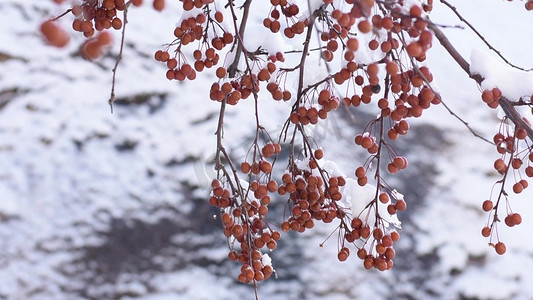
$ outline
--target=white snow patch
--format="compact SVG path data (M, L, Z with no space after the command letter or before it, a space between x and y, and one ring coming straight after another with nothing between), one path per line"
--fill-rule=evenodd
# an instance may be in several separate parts
M466 272L456 279L453 285L453 289L457 289L463 296L468 298L489 299L512 299L514 294L518 291L518 281L501 278L495 274L488 273L481 270L474 269Z
M375 210L367 208L368 204L376 198L376 187L371 184L367 184L361 187L355 179L347 178L342 192L343 196L343 203L346 203L351 209L354 218L358 217L366 221L367 224L374 224L375 220ZM396 215L390 215L387 210L387 207L390 203L390 199L389 202L384 204L377 200L378 212L381 218L388 223L398 228L401 228L401 223Z
M443 269L444 271L448 272L455 269L458 270L463 270L466 264L468 259L467 252L456 244L446 244L439 247L438 250L440 261L439 267Z
M519 70L506 64L499 59L495 57L495 55L487 50L472 49L470 71L474 74L479 74L485 79L482 83L482 87L485 89L491 89L497 87L503 92L501 93L512 101L516 101L525 96L529 97L533 95L533 73Z

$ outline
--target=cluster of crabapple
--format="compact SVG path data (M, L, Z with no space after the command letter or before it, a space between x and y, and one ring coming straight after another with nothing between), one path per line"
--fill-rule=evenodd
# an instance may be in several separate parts
M260 152L259 159L254 161L252 164L244 161L241 165L241 172L255 178L250 185L250 189L253 193L253 197L259 201L258 213L260 218L265 218L268 212L268 206L270 203L270 198L269 193L276 193L278 189L278 185L275 180L269 179L272 171L272 163L267 160L276 157L281 151L281 144L270 142L264 145ZM265 245L270 250L275 250L277 243L281 236L278 230L271 230L267 228L262 232L260 237L256 237L253 245L256 249L260 249ZM261 276L261 271L267 279L272 272L271 266L265 263L263 263L265 270L261 270L258 276ZM252 204L257 202L256 200L252 200Z
M392 159L392 161L388 163L387 168L390 173L393 174L397 173L400 170L407 168L408 164L408 163L407 159L403 156L394 156Z
M279 32L281 28L281 24L279 20L282 13L288 22L292 21L294 23L290 26L286 26L283 32L286 37L291 38L298 34L302 34L307 26L306 22L299 21L294 17L299 14L299 9L298 5L294 4L290 4L287 0L269 0L272 5L268 17L263 20L263 26L269 29L273 33Z
M247 99L251 94L259 91L260 82L264 82L270 80L271 76L277 69L276 65L272 62L268 62L266 67L262 68L255 74L250 75L246 74L242 76L237 80L233 80L229 82L225 82L221 84L217 82L213 83L211 87L210 96L211 99L219 102L224 100L231 105L236 105L240 99ZM290 92L286 91L283 92L279 91L280 95L277 95L278 87L276 83L270 82L267 86L267 88L272 94L274 100L290 100L291 96ZM219 67L216 71L216 76L221 80L225 78L227 74L227 70L223 67ZM275 88L271 87L275 84Z
M348 64L353 61L355 57L354 52L359 48L359 41L355 38L348 38L348 33L358 17L359 13L344 13L337 9L336 9L331 12L331 17L337 22L328 28L323 30L320 35L320 38L322 42L326 43L326 49L322 51L321 55L324 60L329 62L333 60L334 54L339 48L339 43L336 39L347 39L345 42L341 41L342 47L347 49L344 54L344 59L349 62ZM341 69L336 75L336 83L340 84L345 80L341 81L337 78L343 75L348 75L345 69ZM358 24L367 24L368 20L364 19ZM352 10L356 9L355 5ZM350 65L346 68L350 69ZM351 70L352 73L355 70ZM371 31L369 30L365 32Z
M117 11L126 9L126 4L124 0L104 0L99 7L100 1L94 0L86 0L79 4L74 5L65 14L70 11L76 17L71 24L74 31L82 32L87 39L81 46L81 53L83 57L89 60L93 60L101 56L103 50L112 43L112 39L111 35L103 32L96 38L89 39L94 36L96 30L99 31L113 27L116 29L122 28L122 20L116 17ZM55 22L57 18L42 23L40 27L41 33L48 44L57 47L65 47L70 40L70 35ZM53 0L57 4L62 4L65 0Z
M84 0L78 4L74 4L70 10L75 17L72 23L72 30L83 33L85 37L89 38L93 36L96 31L101 31L112 28L116 30L121 29L123 25L123 20L117 16L117 12L125 10L129 2L134 6L140 6L143 4L143 0L130 0L127 4L126 0ZM158 11L162 11L166 5L166 0L152 0L153 8ZM58 4L65 2L64 0L53 0Z
M391 103L387 97L380 98L377 104L385 117L389 116L393 121L398 122L409 117L420 117L424 109L428 109L431 104L438 104L440 101L429 85L434 78L427 67L414 67L409 70L403 70L398 63L398 52L401 45L400 40L404 43L403 50L410 57L420 61L425 60L425 53L431 46L432 35L426 28L426 22L421 18L422 8L413 5L408 16L393 12L390 16L373 15L371 21L364 19L358 22L358 30L362 32L369 32L373 30L383 30L387 32L385 40L381 39L381 48L379 39L373 39L368 43L368 48L373 51L379 48L387 56L380 62L371 63L366 66L358 64L353 61L355 57L354 53L360 46L358 40L354 37L350 37L342 41L344 52L344 58L347 62L346 66L333 75L335 84L342 84L348 81L362 87L362 93L344 97L343 101L344 105L357 107L362 103L367 104L371 102L372 96L381 90L379 73L381 64L385 64L384 68L389 79L389 86L386 87L394 94L396 99ZM329 32L322 32L321 38L327 45L321 56L327 61L332 60L338 47L337 39L346 37L344 33L355 21L338 10L334 10L331 14L336 23L332 27ZM407 31L414 41L407 44L401 35L402 31ZM402 130L398 132L399 126L395 126L389 133L391 139L395 139ZM395 33L399 38L393 38ZM349 16L354 17L353 12ZM359 74L362 69L363 74Z
M249 97L252 93L257 92L259 87L257 77L255 74L253 76L245 75L240 78L240 80L233 80L229 82L225 82L221 85L216 82L212 84L210 92L210 96L212 100L220 102L224 101L231 105L236 105L241 99L245 99Z
M499 105L499 101L502 96L500 89L496 88L491 89L493 90L485 90L483 91L481 96L483 101L484 102L491 108L497 108Z
M184 10L189 11L195 8L204 8L204 12L200 12L195 16L184 19L181 22L174 30L175 40L167 46L167 50L157 50L154 56L156 60L162 62L166 63L168 69L166 73L166 79L182 81L186 79L193 80L196 78L196 72L201 72L206 68L210 68L218 64L220 56L216 51L222 49L226 46L234 42L234 36L230 32L224 31L221 36L216 35L210 40L210 46L207 39L205 30L214 22L219 23L223 22L223 14L219 11L215 11L212 17L209 15L210 11L207 5L213 2L213 0L207 1L182 1ZM197 49L193 51L193 56L195 60L193 65L189 64L183 52L183 47L196 41L198 41L202 46L206 46L204 51ZM224 78L227 72L225 68L219 67L215 74L220 78ZM171 46L176 46L175 57L170 57L168 51ZM238 101L234 95L234 102ZM212 97L213 101L218 97Z
M268 207L271 200L269 193L277 193L279 184L274 180L270 179L272 171L272 163L268 160L276 157L281 151L281 144L270 142L264 145L257 154L259 158L250 163L245 161L240 165L240 171L249 177L251 183L245 191L229 184L230 188L224 188L218 179L212 180L212 194L209 201L210 204L220 209L222 223L224 227L224 235L231 240L231 249L228 255L229 260L241 262L242 266L237 280L244 282L261 281L270 277L274 271L268 257L261 254L261 249L266 248L273 251L281 237L280 231L271 229L269 224L264 220L269 211ZM244 193L245 195L240 197L234 193ZM239 246L234 246L237 241Z
M77 32L81 32L87 40L80 46L80 50L83 57L88 60L94 60L102 56L104 50L110 46L113 40L111 34L105 31L112 28L119 31L123 26L123 20L117 16L118 12L126 10L129 3L135 6L141 6L144 0L132 0L128 3L124 0L84 0L80 3L74 4L64 15L70 11L75 17L72 22L72 29ZM41 25L41 31L48 44L58 47L65 47L68 43L71 37L59 26L55 22L58 18L43 22ZM153 0L153 8L159 11L163 10L165 6L165 0ZM53 0L57 4L62 4L65 0ZM99 36L93 38L97 31Z
M362 239L369 243L369 239L372 239L372 247L373 251L369 253L369 251L364 247L360 247L357 252L357 257L363 261L363 266L367 269L375 268L381 271L390 270L394 265L393 260L395 256L395 251L393 248L393 244L399 240L400 236L397 231L392 231L389 233L385 234L383 229L379 227L375 227L372 231L369 225L364 223L360 218L353 218L350 224L351 230L347 231L344 236L347 242L354 242L355 240ZM343 247L338 254L338 259L341 261L345 260L349 255L349 248Z
M175 28L173 33L176 38L179 39L180 44L184 46L196 40L201 40L203 35L203 28L202 26L207 20L206 14L200 13L194 17L190 17L186 19L182 20L181 24Z
M518 128L511 134L508 132L499 132L494 136L493 140L496 146L496 148L501 157L495 160L494 167L498 173L505 176L510 169L517 173L522 166L523 166L525 158L517 151L519 148L519 143L527 137L526 131L522 128ZM517 174L518 178L512 188L514 193L518 194L528 187L528 182L524 179L520 179L520 173ZM530 165L533 160L533 156L532 152L529 152L528 159L528 165L525 169L525 174L529 177L533 177L533 167ZM508 165L504 160L509 153L511 154L509 158L510 159Z
M166 78L170 80L174 80L183 81L186 79L193 80L196 78L196 72L190 64L183 62L185 60L182 56L178 55L177 58L171 58L169 53L167 51L157 50L154 55L155 60L166 63L168 69L166 73Z
M410 127L409 128L409 123L405 120L399 120L401 121L397 122L388 130L387 135L391 140L395 140L397 139L399 135L406 135Z
M269 82L266 87L268 92L270 92L271 95L273 99L278 101L282 100L285 101L289 101L292 97L292 95L290 91L286 90L282 90L276 82Z
M376 143L376 138L366 131L365 133L357 135L354 140L355 144L358 145L367 150L369 154L375 154L378 152L379 148L378 143Z
M366 217L362 218L364 211L350 221L344 223L344 228L343 239L341 242L342 247L338 254L338 259L342 261L346 260L350 253L349 248L345 246L345 242L352 243L358 247L357 257L363 261L363 266L367 269L375 268L381 271L390 270L394 265L393 260L395 256L395 251L392 245L400 239L399 233L395 230L388 227L383 219L377 214L376 222L371 225L368 221L369 215L378 209L378 205L387 205L387 211L391 216L406 209L406 203L403 197L393 196L395 203L391 203L391 197L388 192L381 191L376 199L372 200L371 205L367 208ZM364 174L359 178L365 178ZM358 240L360 245L355 244ZM361 172L361 167L357 169Z
M219 57L213 48L207 48L204 54L200 50L196 50L193 55L196 60L193 68L187 61L185 57L181 51L177 50L174 57L171 57L168 51L157 50L154 55L155 60L165 63L168 69L166 73L166 78L169 80L173 80L184 81L185 79L194 80L196 77L196 71L200 72L204 70L204 67L210 68L218 63ZM183 20L180 25L175 28L174 36L178 39L170 45L178 45L178 49L192 42L201 40L203 36L203 29L202 25L206 22L207 18L205 14L199 13L198 15ZM205 53L205 60L202 59Z
M499 255L506 253L506 247L504 243L500 241L497 232L497 224L500 220L498 214L504 205L506 215L503 222L509 227L513 227L522 223L522 219L520 214L512 211L508 202L508 195L504 190L508 175L512 173L515 181L512 186L513 193L518 194L528 187L528 181L522 177L520 170L524 167L524 173L529 178L533 177L533 153L526 143L526 150L521 149L521 144L527 137L526 129L516 126L512 128L503 119L501 124L499 132L494 135L493 140L497 151L501 156L494 161L494 168L503 178L496 183L500 185L500 190L495 201L491 199L483 201L482 206L483 211L489 213L489 217L488 224L482 228L481 234L485 237L490 237L491 241L489 245L493 246ZM483 101L492 107L490 103L498 102L501 97L501 91L497 88L483 91L482 96ZM491 242L495 234L497 241L495 244ZM527 160L527 164L523 163Z
M361 94L346 95L342 100L345 105L356 107L371 103L374 95L381 91L382 76L387 77L385 89L391 92L394 98L392 104L386 95L377 101L377 105L381 112L380 117L373 122L377 126L385 126L378 121L388 117L393 122L387 133L390 140L396 140L398 136L407 134L409 127L407 118L418 117L432 104L439 104L440 100L430 86L433 76L427 67L417 67L413 61L410 69L399 63L399 55L405 54L411 60L424 61L426 52L431 47L432 35L426 28L426 23L422 17L422 11L430 11L431 7L412 7L407 14L393 12L387 16L375 15L369 18L371 10L366 9L364 5L354 5L349 13L334 9L330 15L329 22L320 35L321 40L326 43L321 57L326 61L332 61L341 48L346 65L332 75L326 86L333 83L340 85L346 83L361 87ZM380 270L392 269L392 259L395 255L392 247L391 236L399 238L398 232L388 230L383 224L387 223L377 214L376 224L366 224L358 218L354 219L355 224L350 228L349 215L331 199L324 197L327 201L322 204L324 208L322 213L328 223L337 218L341 220L340 230L346 230L345 239L349 244L359 239L365 242L358 252L358 257L362 259L366 268L374 267ZM312 183L310 188L315 189L315 181L324 185L323 190L328 188L314 173L298 173L299 177L293 177L290 172L285 174L280 190L283 194L290 190L291 217L282 224L282 230L302 231L312 224L309 220L317 220L304 201L303 206L294 202L303 193L304 197L308 197L308 180ZM326 119L328 111L336 109L341 101L330 93L330 88L324 88L317 96L319 106L300 104L294 107L289 119L294 124L315 124L319 118ZM378 140L368 132L355 137L356 143L373 155L372 161L380 155L379 148L385 145L391 158L386 168L393 174L407 167L407 159L396 154L390 145L386 144L382 138ZM356 23L359 32L368 33L378 30L387 31L385 40L383 36L371 40L367 46L371 51L380 50L385 54L385 59L365 65L355 62L355 52L361 47L357 38L347 35ZM400 197L392 204L388 193L382 191L371 206L377 211L378 202L387 205L387 211L391 216L406 209L406 202ZM368 183L365 167L361 167L356 170L357 183L362 186ZM349 248L343 244L338 254L339 260L346 260L349 255ZM403 35L406 31L412 41L408 43ZM310 157L309 166L317 163ZM379 76L382 69L387 72L383 75ZM318 196L313 193L313 199ZM357 220L362 223L357 226Z
M241 34L247 24L238 24L240 16L235 13L236 4L229 0L226 6L213 5L214 0L180 0L187 15L174 29L174 40L153 55L155 60L167 65L166 78L170 80L194 80L198 73L218 65L221 56L234 61L215 68L216 79L209 91L210 99L221 103L221 117L224 104L235 105L252 94L256 100L263 84L274 101L294 101L282 134L294 129L294 136L300 132L304 147L301 162L294 162L294 153L298 151L293 138L291 142L292 150L286 172L277 181L273 179L273 166L281 149L280 143L269 142L259 147L258 132L269 133L261 127L258 116L256 138L251 148L252 158L240 163L240 172L235 168L230 156L218 144L216 153L223 155L229 167L217 161L218 179L213 180L209 203L219 210L224 233L230 244L229 259L242 264L239 281L247 283L261 281L270 277L274 271L268 257L262 254L262 249L274 250L282 235L266 220L272 195L286 197L289 216L279 225L282 231L301 232L313 228L318 221L326 223L337 221L341 241L337 258L343 262L350 256L350 248L345 243L354 244L365 268L383 270L392 268L395 255L393 244L401 237L380 214L378 207L384 206L390 216L406 209L405 199L384 183L379 169L386 167L391 175L407 167L407 158L397 154L390 143L409 132L408 118L419 118L429 106L440 104L440 99L431 86L433 76L428 68L417 64L425 61L427 50L431 48L433 35L427 28L426 14L432 10L432 0L420 5L406 4L402 1L346 0L333 4L333 0L323 0L323 5L306 16L301 13L305 10L288 0L270 0L271 7L262 25L273 33L289 39L305 33L309 39L319 37L319 49L309 50L310 40L306 40L302 50L291 51L289 55L301 55L300 64L292 68L277 64L286 60L283 52L269 53L261 48L252 53L245 48ZM371 180L377 181L375 198L358 215L352 216L349 208L343 207L343 192L347 178L331 175L320 167L319 161L325 155L319 147L311 147L303 126L317 124L340 106L341 101L348 110L373 103L379 110L379 116L368 124L371 129L355 137L355 143L367 151L371 158L354 171L359 185L364 187ZM127 5L140 6L144 0L84 0L71 9L75 17L71 27L89 39L81 49L87 59L96 59L111 41L110 33L103 32L91 39L97 31L123 28L123 21L116 12L127 10ZM520 193L527 185L527 181L521 178L519 171L524 165L525 157L516 144L528 136L523 128L511 132L503 131L493 139L501 156L495 163L495 168L505 179L501 181L502 191L495 204L490 199L483 203L483 210L493 213L494 221L481 232L485 236L491 236L495 229L500 198L507 199L502 187L510 169L517 174L513 192ZM313 84L304 84L305 59L313 50L319 50L319 58L328 64L329 75ZM49 43L58 46L65 45L69 39L54 22L48 21L40 28ZM498 107L501 92L497 89L483 91L482 99L490 107ZM299 71L297 98L284 86L294 71ZM521 216L508 210L505 222L509 227L520 224ZM363 63L357 56L362 47L374 57L373 61ZM533 154L529 154L525 175L533 178ZM165 0L153 0L153 7L159 11L165 9ZM499 241L494 246L497 253L505 253L505 244ZM370 36L369 42L362 43L359 34ZM345 95L333 92L345 87ZM223 9L232 15L225 20ZM224 49L236 55L225 55ZM216 135L221 140L221 127ZM194 63L188 63L192 53ZM527 10L531 5L531 0L526 3Z
M393 243L399 240L400 235L394 230L387 229L383 220L379 216L375 224L368 224L368 216L362 219L358 216L352 219L350 213L339 201L343 199L342 188L346 183L346 179L341 176L328 176L327 172L321 169L317 163L324 155L322 149L316 149L308 162L308 169L302 170L293 164L282 177L282 184L278 189L278 194L282 196L289 195L287 207L289 214L288 219L281 224L281 229L286 232L288 231L303 232L314 227L316 221L331 223L336 219L341 223L337 228L340 232L340 249L337 255L339 261L346 261L350 254L350 249L345 243L353 244L358 248L357 257L361 259L365 268L375 268L382 271L392 269L395 252L393 248ZM371 205L366 208L368 214L376 207L378 201L383 204L388 204L387 211L392 215L407 208L405 202L401 197L395 197L395 204L391 203L389 193L381 192ZM366 178L365 171L361 166L356 173L359 178ZM366 181L358 181L360 185L366 185Z
M72 23L72 27L75 31L82 32L87 39L91 37L96 33L94 32L112 28L117 30L123 27L123 21L117 15L117 11L124 11L126 8L126 4L125 0L106 0L102 1L92 0L85 0L80 4L74 5L71 11L75 18ZM138 0L131 3L133 4L137 4Z
M212 181L212 195L209 200L210 204L220 209L224 235L229 238L232 238L232 249L228 254L228 258L233 261L239 261L242 265L241 272L238 276L239 281L244 282L261 281L270 277L274 271L271 264L261 252L261 248L266 247L272 250L276 248L277 242L281 237L280 231L266 229L263 217L268 212L266 194L263 197L261 206L256 200L248 202L243 205L234 205L233 196L229 189L223 188L221 182L216 179ZM239 242L239 248L235 247L234 242Z
M318 107L314 106L309 107L303 106L299 106L297 111L291 113L290 118L291 123L295 124L299 123L303 125L313 124L317 124L319 119L326 119L329 112L336 110L339 106L340 101L338 97L333 94L329 89L324 89L319 92L317 99Z
M290 217L281 224L281 229L286 232L291 230L297 232L303 232L314 227L314 220L330 223L336 218L344 219L345 215L345 211L334 202L342 199L342 195L339 188L346 184L344 177L329 177L326 184L322 178L322 175L314 174L310 171L319 167L315 159L309 159L309 170L302 170L295 166L290 167L291 172L286 172L282 177L283 184L278 188L278 194L282 196L289 195L288 204L290 211ZM318 148L315 152L320 156L322 150Z
M378 207L386 204L387 213L392 216L406 209L407 205L402 195L384 186L381 182L381 177L378 177L378 192L373 200L357 215L350 222L346 222L344 228L344 241L341 243L344 247L344 242L353 243L358 240L360 241L357 253L357 257L363 260L363 266L367 269L375 268L381 271L390 270L393 266L393 259L396 255L392 245L400 239L400 235L391 225L389 221L383 219L382 212ZM358 184L363 186L367 184L367 169L363 166L356 168L356 176L358 179ZM375 222L368 219L372 214L375 218Z
M180 0L181 3L182 1L183 8L185 11L189 11L195 8L201 8L205 5L210 4L214 2L214 0Z
M239 78L221 83L217 82L213 83L210 90L210 99L219 102L224 101L231 105L236 105L239 101L239 100L248 98L250 95L258 92L260 88L260 82L265 82L269 80L277 68L275 64L276 61L284 61L284 56L279 52L268 58L269 61L265 67L260 69L257 73L245 74ZM282 91L276 82L269 82L267 85L267 90L271 93L274 100L282 100L286 101L290 100L292 96L288 90ZM216 69L216 75L221 81L227 76L227 70L223 66ZM218 62L218 54L216 54L217 60Z

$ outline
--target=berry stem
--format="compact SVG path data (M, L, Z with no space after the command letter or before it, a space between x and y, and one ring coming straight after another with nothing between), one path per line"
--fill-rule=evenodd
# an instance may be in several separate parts
M110 97L108 101L110 108L111 114L113 114L113 104L115 100L115 91L116 79L116 75L118 68L123 56L123 52L125 40L125 36L126 24L128 23L127 14L130 3L129 1L123 11L123 23L121 35L120 47L118 55L116 59L114 67L112 70L112 81L111 92Z
M51 21L55 21L61 18L66 15L72 11L72 8L71 8L69 9L68 9L63 13L58 16L51 19Z

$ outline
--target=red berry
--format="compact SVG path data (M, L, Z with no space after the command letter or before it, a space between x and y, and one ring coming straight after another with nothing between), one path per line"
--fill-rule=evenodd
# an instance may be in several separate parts
M344 251L346 250L341 250L338 254L338 259L339 261L343 261L347 260L348 256L349 256L348 252Z
M70 37L67 32L62 29L59 25L53 21L47 21L42 23L40 28L41 32L45 38L47 43L53 46L58 47L63 47L67 45L70 39Z
M511 219L514 225L518 225L521 224L522 220L521 215L517 213L514 213L510 215L511 217Z
M481 232L483 237L489 237L491 233L491 229L488 227L484 227Z
M493 202L490 200L485 200L482 205L482 209L486 212L488 212L488 211L492 210L493 206Z
M153 6L155 10L160 11L162 11L165 7L165 0L154 0L153 2Z
M413 5L410 9L410 16L415 17L421 17L422 11L421 7L416 5Z
M518 182L513 185L513 192L517 194L518 194L522 192L524 188L520 182Z
M399 211L403 211L405 210L407 206L405 201L401 199L400 199L396 201L395 205L397 210Z
M502 255L506 252L506 247L504 243L503 242L499 242L495 244L495 247L494 245L497 254Z

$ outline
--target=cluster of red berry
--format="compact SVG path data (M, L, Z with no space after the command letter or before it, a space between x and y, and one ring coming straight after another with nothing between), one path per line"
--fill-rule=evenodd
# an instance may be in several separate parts
M521 224L522 220L521 215L511 210L511 206L508 200L508 194L505 190L505 186L509 173L513 173L514 182L511 188L515 194L519 194L529 186L528 181L522 177L521 169L528 178L533 177L533 153L526 141L528 134L525 128L515 125L514 127L509 125L505 118L501 124L499 132L494 135L493 140L496 150L501 156L494 161L494 168L503 178L496 183L500 185L499 192L494 201L492 199L486 200L482 203L482 209L489 214L488 222L481 232L484 237L490 237L491 241L489 245L493 246L498 254L504 254L506 250L505 244L499 240L497 232L497 225L500 220L498 214L503 205L506 215L504 222L507 226L512 227ZM482 91L481 99L490 107L494 108L498 106L498 102L502 99L502 92L497 88ZM492 243L494 236L497 240L496 244ZM533 95L530 100L533 100ZM527 120L522 120L527 123Z
M210 96L212 100L221 102L224 101L231 105L236 105L239 101L239 100L248 98L251 94L258 91L259 85L257 80L257 76L252 76L246 75L241 77L240 81L234 80L222 83L222 86L218 83L213 83L210 92Z
M380 171L386 168L392 175L408 166L407 159L396 152L390 143L409 132L408 119L420 117L429 106L440 104L440 97L432 88L433 75L426 66L419 66L426 58L426 52L431 48L433 35L428 29L428 14L432 9L432 0L428 0L419 6L401 1L343 0L341 5L333 5L333 0L323 0L322 5L305 15L300 7L289 0L270 0L270 9L262 24L271 32L290 39L298 35L306 35L302 50L269 53L264 49L246 49L242 34L246 29L246 22L239 24L239 20L247 20L250 1L244 2L242 18L236 11L239 7L231 0L224 6L216 6L213 0L180 0L187 15L174 30L175 39L153 55L156 60L167 65L166 78L170 80L194 80L198 73L218 65L221 56L234 61L215 68L216 81L210 87L210 99L222 103L218 130L217 163L218 179L213 180L209 203L220 210L220 218L230 245L229 259L242 263L239 280L246 283L268 279L274 271L268 257L262 254L262 248L275 249L281 235L267 219L272 195L286 197L288 217L278 226L283 231L303 232L314 227L316 222L338 222L340 241L338 260L343 261L349 257L351 244L358 249L357 254L366 269L388 270L392 268L395 255L393 246L400 236L384 217L405 210L407 205L403 197L386 184ZM379 113L355 139L355 143L367 151L370 158L354 171L358 186L366 186L370 180L375 181L376 195L361 212L354 213L344 202L348 179L328 173L322 166L324 153L306 133L305 126L317 124L340 106L341 102L347 110L355 111L362 105L374 104ZM85 58L94 59L102 55L102 49L111 43L111 34L104 29L121 29L124 25L117 12L127 10L129 4L140 7L144 0L84 0L70 9L74 15L73 28L89 39L82 48ZM498 209L502 199L507 200L504 185L509 171L515 172L514 192L519 193L527 187L527 181L519 175L525 164L525 174L533 178L533 153L527 162L519 145L528 135L522 127L512 130L503 129L493 138L500 156L493 167L504 177L500 182L501 191L496 201L488 200L483 203L483 209L494 217L482 231L483 236L492 237L496 227ZM252 95L256 102L256 137L239 171L222 144L224 104L236 105ZM264 85L274 101L293 101L290 113L277 142L273 142L268 132L260 123L258 107L259 92ZM317 56L329 67L329 74L313 83L303 82L308 70L305 61L316 50ZM69 37L54 21L46 21L40 28L48 43L61 47L68 43ZM287 136L293 136L289 142L290 153L285 173L277 178L272 172L283 142L287 142ZM500 105L502 93L496 88L482 92L482 99L491 109ZM520 215L511 211L507 204L506 225L515 226L521 223ZM285 66L285 55L299 55L298 63L293 68ZM165 8L165 0L153 0L153 7L160 12ZM371 61L358 59L361 48L375 58ZM285 87L288 78L297 80L297 92ZM499 254L505 253L505 244L498 240L493 246ZM310 49L314 37L320 38L318 49ZM369 36L369 42L362 43L359 34ZM526 2L526 9L533 9L533 1ZM335 92L340 87L345 91L343 95ZM261 136L266 142L260 148ZM189 64L191 54L195 61Z
M343 198L339 188L345 185L345 179L342 177L330 177L326 184L320 175L313 175L312 172L301 170L294 166L291 172L285 173L282 177L283 185L279 186L278 193L282 196L288 194L289 198L288 202L290 209L290 217L280 225L283 231L290 231L303 232L314 227L314 220L330 223L336 218L343 219L346 215L343 209L335 203ZM316 168L316 164L311 163L310 165Z
M339 107L340 101L338 97L332 94L332 92L328 89L322 89L318 94L317 98L318 106L313 106L309 107L301 106L298 107L297 111L291 113L290 120L294 125L299 123L303 125L313 124L317 124L320 119L326 119L328 115L328 112L335 110Z
M224 227L224 235L239 243L239 250L232 249L228 254L228 258L233 261L239 261L242 265L241 272L237 278L242 282L261 281L270 277L273 272L272 265L263 258L260 249L266 246L268 249L272 250L276 248L277 242L281 237L279 231L267 229L262 219L268 211L267 206L266 193L261 205L256 201L244 208L240 207L233 208L228 211L221 214L221 220ZM223 188L219 180L213 180L212 185L213 191L210 200L210 204L223 210L232 207L232 197L229 190ZM248 221L254 219L253 223Z
M295 4L291 4L286 0L271 0L270 2L272 6L268 17L263 20L263 26L269 29L272 33L276 33L280 31L282 25L279 21L282 13L288 22L293 22L292 26L286 26L283 32L286 37L291 38L295 36L296 34L300 34L304 32L305 26L307 26L306 22L299 21L295 17L299 12L299 7Z
M214 0L180 0L183 4L182 3L184 11L189 11L195 8L201 8L205 6L214 2Z
M221 219L224 226L224 235L231 240L231 249L228 255L229 259L240 262L242 266L238 279L242 282L261 281L270 277L273 271L270 261L261 254L261 249L266 248L273 251L281 237L280 232L271 228L265 219L268 213L271 199L269 195L278 191L278 183L274 180L268 179L272 171L272 163L268 160L276 157L281 151L281 146L277 143L268 142L264 145L260 152L261 159L255 161L251 164L245 161L241 164L240 169L242 173L254 178L246 189L240 190L241 196L236 196L228 189L223 187L221 182L215 179L212 183L212 195L210 199L210 204L221 209Z
M144 0L132 0L128 2L125 0L84 0L79 3L74 5L64 13L71 12L75 17L72 22L72 29L77 32L81 32L88 39L81 45L80 49L83 57L89 60L94 60L102 56L104 50L112 44L113 40L111 34L105 31L112 28L119 31L123 26L123 21L116 13L126 10L130 2L134 6L141 6ZM41 26L41 31L47 42L51 45L58 47L63 47L67 45L70 39L69 34L62 29L59 25L55 23L56 19L44 22ZM165 7L165 0L153 0L153 8L161 12ZM53 0L57 4L63 4L65 0ZM100 32L96 38L91 38L98 32Z
M375 244L375 250L374 254L368 252L366 248L362 247L357 251L357 257L363 261L363 266L367 269L375 268L381 271L390 270L394 266L393 259L396 253L392 245L399 240L400 236L397 231L392 231L388 234L385 234L381 228L370 229L370 226L364 224L362 220L358 218L354 218L351 223L352 230L346 233L345 237L348 242L357 240L361 238L367 240L373 237L373 244ZM341 261L345 260L349 254L349 250L347 247L343 247L339 252L338 257Z
M117 11L124 11L126 8L126 4L125 0L106 0L102 1L100 6L98 0L86 0L81 3L72 7L72 13L76 18L72 21L72 26L75 31L82 32L86 38L91 38L95 33L95 31L104 31L102 30L113 28L117 30L123 27L123 21L117 15Z
M384 119L389 118L393 121L390 127L385 129L389 138L393 140L408 133L409 125L406 119L421 116L423 110L441 102L430 86L433 77L428 68L398 62L402 54L419 61L425 60L425 53L431 46L431 34L426 28L421 7L411 8L408 13L393 11L388 16L372 15L373 1L362 1L356 5L349 1L353 6L349 13L334 9L329 13L323 6L315 19L325 24L319 38L326 44L321 57L329 63L341 50L346 64L326 80L307 88L293 106L289 121L296 126L304 126L317 123L340 105L340 100L333 92L333 84L340 85L347 83L360 87L360 92L342 98L344 105L357 107L362 104L371 104L374 95L384 88L392 93L380 98L377 104L381 111L380 115L372 124L377 127L385 125ZM318 153L314 151L308 162L308 170L301 169L294 163L289 163L288 172L283 175L277 191L280 196L289 196L288 204L289 218L281 224L281 230L301 232L314 227L316 221L329 222L340 220L339 230L346 232L344 242L353 243L358 240L359 257L364 260L365 267L375 267L381 270L392 268L394 254L391 235L399 239L397 232L388 228L377 213L377 221L373 224L364 223L361 227L349 226L353 216L337 203L343 198L342 189L346 180L342 177L332 177L319 166L318 160L324 156L321 149ZM276 68L276 62L271 55L263 65L257 60L252 61L257 69L250 69L238 79L223 82L229 73L222 67L218 68L216 74L220 81L213 84L211 90L211 99L233 104L244 98L241 90L243 77L252 82L251 93L259 92L261 82L267 82L267 89L275 100L291 100L291 93L280 87L280 77L296 69ZM366 149L372 157L369 162L381 156L380 148L388 150L390 158L386 168L393 174L407 167L407 159L396 154L391 146L386 144L383 136L375 136L371 132L383 132L379 127L356 137L356 143ZM354 25L362 33L376 32L376 37L366 46L371 50L381 49L384 59L366 65L355 62L356 51L361 47L357 38L348 34ZM403 198L391 197L382 184L380 175L376 175L378 182L379 195L367 209L367 213L378 210L378 203L385 205L390 216L406 209L406 203ZM271 1L272 9L263 24L273 32L280 31L279 19L282 13L290 20L300 12L286 1ZM305 32L312 16L286 25L284 35L289 38ZM275 190L277 183L271 180L264 185L252 180L251 189L256 200ZM248 174L258 175L264 171L258 159L257 164L240 166ZM357 181L361 187L368 183L367 170L362 166L356 172ZM345 260L349 255L349 247L343 246L339 252L339 260ZM401 35L405 32L409 33L410 43ZM383 76L387 77L386 86L380 86ZM387 34L378 34L383 29Z
M499 101L502 96L500 89L496 88L495 88L491 90L485 90L483 91L481 96L483 101L484 102L491 108L497 108L499 105Z

